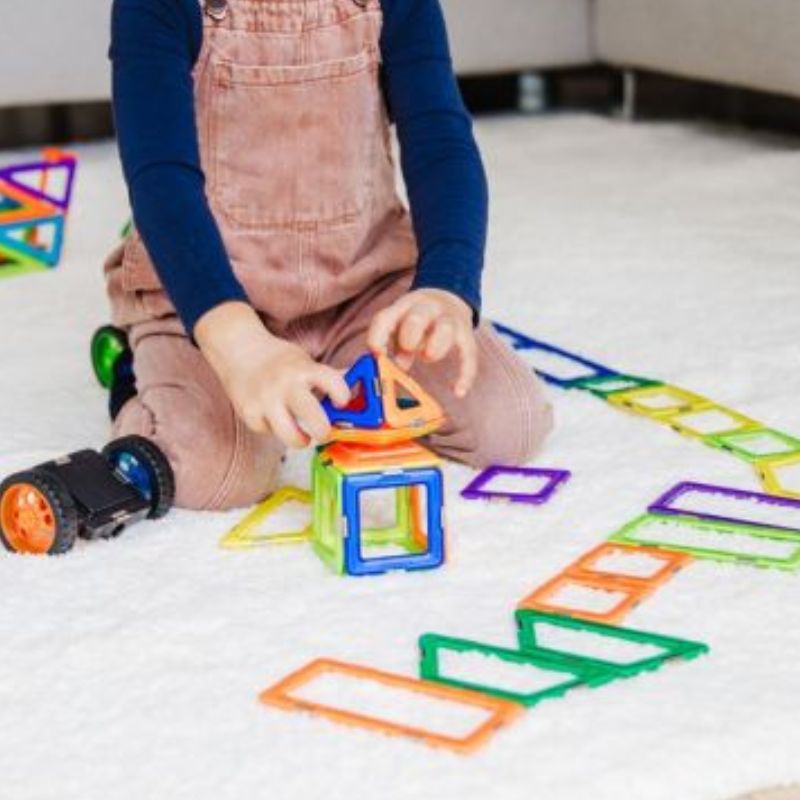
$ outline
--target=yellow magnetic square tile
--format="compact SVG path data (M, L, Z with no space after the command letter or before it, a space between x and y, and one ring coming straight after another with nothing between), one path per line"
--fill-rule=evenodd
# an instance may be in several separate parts
M669 425L680 433L689 437L702 439L706 437L730 433L754 430L760 427L760 423L733 410L717 404L712 404L680 412L669 417Z
M765 488L768 493L786 497L800 499L800 453L784 458L772 459L755 464Z
M623 407L640 414L659 420L663 420L675 414L699 409L713 404L708 398L668 384L663 384L654 386L614 393L607 398L608 402L614 405Z

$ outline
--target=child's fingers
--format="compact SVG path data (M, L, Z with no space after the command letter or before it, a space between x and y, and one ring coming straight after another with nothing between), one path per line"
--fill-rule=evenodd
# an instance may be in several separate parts
M460 398L465 397L472 387L477 377L478 367L478 354L476 341L472 331L462 331L456 335L455 344L460 354L460 373L454 389L456 396Z
M310 383L311 387L320 390L324 396L328 396L337 408L344 408L351 402L351 391L346 382L343 375L338 371L332 368L322 365L318 365L310 377Z
M300 429L289 411L283 404L271 409L267 416L270 427L272 431L288 448L301 449L307 446L310 442L309 437Z
M260 408L257 410L245 410L240 415L242 420L248 429L254 433L261 435L267 435L273 432L267 420L264 416Z
M425 303L415 303L405 314L400 321L396 338L399 350L406 353L415 355L421 350L426 334L435 321L438 314L438 309L432 305Z
M311 392L303 387L295 390L290 400L289 405L290 410L300 428L313 440L319 443L326 442L330 435L330 423L320 404Z
M414 299L411 295L407 295L392 305L379 312L374 316L368 332L367 342L370 350L380 353L388 352L390 342L400 321L409 307L413 304Z
M424 359L429 362L437 362L443 360L451 351L455 343L455 329L452 322L449 318L445 317L437 321L432 331L428 334L424 349Z

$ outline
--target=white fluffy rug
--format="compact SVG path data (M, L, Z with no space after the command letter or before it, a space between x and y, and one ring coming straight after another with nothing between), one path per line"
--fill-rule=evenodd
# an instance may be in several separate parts
M237 553L220 551L217 541L238 515L176 513L159 524L143 524L110 543L80 544L72 554L56 559L0 557L0 796L5 800L243 800L247 798L369 798L715 800L800 779L800 576L704 562L693 565L635 611L628 624L709 643L710 656L649 675L542 704L470 758L262 707L257 692L313 658L324 655L414 676L419 634L431 631L509 645L513 642L512 610L519 599L637 514L666 487L684 478L757 488L753 474L741 463L580 394L554 394L559 426L540 463L573 469L575 477L551 505L538 509L466 504L456 494L471 475L461 467L447 468L452 562L441 572L363 580L332 578L305 547ZM800 158L795 141L685 125L634 125L593 117L493 118L477 125L493 187L493 223L486 309L515 327L618 367L694 389L788 432L800 433ZM126 199L113 147L85 147L64 264L57 273L0 281L0 364L3 378L0 474L88 445L101 446L106 433L105 398L90 374L86 345L93 328L106 320L100 265L126 216ZM305 482L306 459L297 456L287 468L287 482ZM4 153L0 164L24 155Z

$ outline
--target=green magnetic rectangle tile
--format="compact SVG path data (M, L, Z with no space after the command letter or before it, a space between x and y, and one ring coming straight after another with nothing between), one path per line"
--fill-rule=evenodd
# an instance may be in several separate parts
M708 646L702 643L626 628L533 610L519 609L516 614L520 649L546 657L558 657L590 669L609 672L615 677L632 677L642 672L654 670L675 659L691 659L708 652ZM577 632L586 636L655 648L661 652L643 657L622 661L577 653L564 648L549 647L543 644L537 634L537 626L550 626Z
M543 700L560 697L570 690L583 686L598 686L614 678L608 670L577 664L566 659L504 648L472 641L433 634L424 634L419 641L421 657L420 664L420 677L425 680L482 693L495 697L516 702L528 707L535 705ZM503 664L523 669L531 667L554 675L554 683L544 688L526 691L495 685L487 680L476 680L444 674L441 662L441 654L447 651L460 654L472 654L489 659L495 659Z
M644 514L626 525L611 537L609 541L657 546L663 549L687 553L698 559L711 560L796 571L800 565L800 536L795 532L762 526L745 525L673 515ZM736 542L745 543L751 548L761 547L764 552L745 552L734 547ZM689 536L705 539L706 544L690 543L680 540ZM713 545L707 542L711 539L716 540Z

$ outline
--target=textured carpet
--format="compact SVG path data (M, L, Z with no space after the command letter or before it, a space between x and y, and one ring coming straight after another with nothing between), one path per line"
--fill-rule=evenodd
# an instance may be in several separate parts
M585 395L554 393L559 427L539 462L572 469L576 476L552 504L540 509L467 504L456 495L471 475L460 466L447 468L451 563L439 573L361 581L332 578L305 547L238 553L221 552L217 542L238 515L177 513L160 523L143 524L112 543L83 544L60 560L0 557L0 795L5 800L95 800L365 797L458 799L718 800L800 780L800 584L796 575L707 563L693 565L633 613L629 625L707 642L713 652L700 660L543 704L469 758L258 706L257 692L316 656L325 655L411 675L416 671L416 638L426 630L511 645L515 602L637 514L672 482L693 478L755 489L754 475L743 464L645 421L630 418ZM478 127L492 184L493 219L486 311L520 329L619 367L694 389L789 432L800 433L800 158L797 142L685 125L634 125L589 116L484 119ZM103 394L92 381L86 351L92 328L106 320L100 265L126 215L125 194L111 145L81 148L82 166L64 263L57 273L0 281L0 360L4 382L0 420L0 473L86 445L101 446L107 433ZM306 482L306 458L298 455L287 466L286 482ZM24 154L4 153L0 164Z

